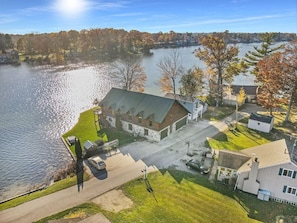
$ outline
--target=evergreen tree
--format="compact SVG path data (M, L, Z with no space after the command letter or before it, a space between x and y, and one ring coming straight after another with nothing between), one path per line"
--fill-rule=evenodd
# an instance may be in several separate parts
M274 45L274 41L275 33L262 33L261 36L263 43L261 44L261 48L254 46L254 51L248 51L245 55L244 61L248 67L253 68L251 71L252 74L256 75L258 71L258 62L266 56L267 56L280 49L284 46L283 45L275 47L271 47Z

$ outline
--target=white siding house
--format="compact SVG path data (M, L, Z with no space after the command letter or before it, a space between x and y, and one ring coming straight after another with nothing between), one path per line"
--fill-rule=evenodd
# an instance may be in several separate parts
M274 122L274 117L272 116L268 116L255 113L252 113L248 121L248 128L263 132L268 133L272 130Z
M218 166L218 180L229 178L221 175L224 173L219 171L223 168L232 170L233 177L236 181L235 188L251 194L257 195L259 199L266 200L272 199L280 202L284 202L297 205L297 165L291 160L285 140L280 140L243 150L242 150L236 155L233 154L237 152L227 152L223 151L223 156L219 155Z

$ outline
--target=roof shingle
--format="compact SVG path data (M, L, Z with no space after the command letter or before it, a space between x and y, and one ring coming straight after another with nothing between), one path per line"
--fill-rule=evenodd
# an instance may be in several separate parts
M156 123L162 123L168 112L176 100L168 98L153 95L137 92L130 91L116 88L112 88L104 98L99 104L99 105L107 108L111 108L110 107L116 111L118 111L122 114L129 112L134 116L140 114L145 119L151 116Z

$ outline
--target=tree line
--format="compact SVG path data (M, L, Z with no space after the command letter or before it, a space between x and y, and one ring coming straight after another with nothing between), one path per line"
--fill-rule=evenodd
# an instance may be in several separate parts
M177 33L173 31L164 33L162 32L154 33L140 32L136 30L126 31L122 29L114 29L110 28L102 29L97 28L88 30L84 29L80 31L73 30L67 31L61 31L57 33L45 33L41 34L35 33L31 33L23 35L12 35L0 33L0 49L3 51L10 48L16 48L24 56L39 63L62 64L69 62L74 62L78 60L111 60L116 59L126 54L127 52L149 54L151 48L168 47L174 47L196 45L200 44L199 37L207 35L204 33ZM248 43L261 41L261 33L227 33L229 43ZM294 39L297 35L290 33L277 33L274 37L274 41L288 41Z

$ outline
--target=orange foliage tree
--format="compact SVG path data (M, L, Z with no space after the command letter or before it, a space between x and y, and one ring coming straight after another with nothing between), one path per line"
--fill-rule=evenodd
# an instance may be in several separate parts
M255 82L260 86L260 91L258 95L257 94L258 103L262 105L264 108L269 109L271 116L273 108L277 108L281 104L285 102L285 85L284 83L286 75L286 71L285 67L287 66L282 55L279 51L269 56L264 57L263 59L258 62L258 71L256 74L256 78Z

